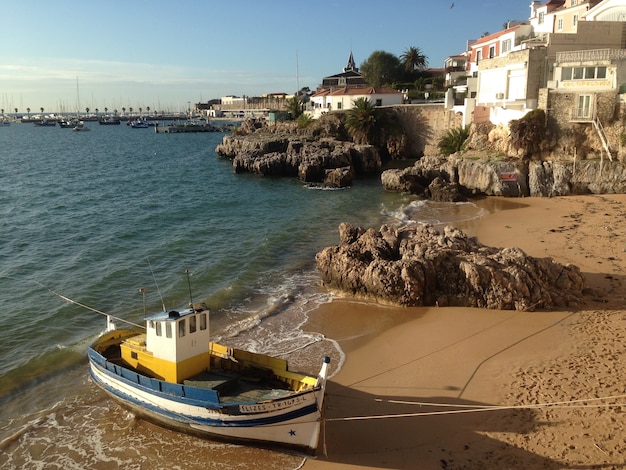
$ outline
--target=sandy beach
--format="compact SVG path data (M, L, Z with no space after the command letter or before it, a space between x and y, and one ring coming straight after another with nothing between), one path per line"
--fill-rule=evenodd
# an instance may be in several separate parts
M479 220L458 226L487 246L518 247L533 257L551 257L560 263L577 265L584 274L588 288L583 303L568 311L515 312L460 308L395 308L341 298L319 308L311 318L311 328L339 342L346 354L344 366L329 382L324 436L318 457L305 462L305 470L371 468L394 469L613 469L626 468L626 427L623 411L626 406L626 352L623 346L626 329L625 281L626 263L626 195L597 195L507 200L494 198L477 202L491 212Z

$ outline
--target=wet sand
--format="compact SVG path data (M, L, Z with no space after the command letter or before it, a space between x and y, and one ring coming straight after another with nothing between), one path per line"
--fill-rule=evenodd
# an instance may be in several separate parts
M433 469L535 468L552 469L626 468L626 424L623 412L626 406L626 353L624 343L626 328L625 282L626 262L626 194L509 200L491 198L478 204L496 212L459 227L487 246L519 247L533 257L552 257L558 262L579 265L589 288L582 304L570 310L522 312L459 308L393 308L341 298L320 307L311 318L310 328L338 341L347 355L341 371L329 381L325 430L318 457L305 462L305 470L346 468ZM480 407L502 407L497 410L485 410Z

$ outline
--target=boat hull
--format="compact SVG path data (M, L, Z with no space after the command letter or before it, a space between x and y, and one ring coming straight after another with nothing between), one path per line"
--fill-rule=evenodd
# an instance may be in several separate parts
M93 381L112 397L138 414L170 428L196 435L248 443L295 448L313 454L318 445L324 393L324 384L279 399L243 403L221 402L217 392L179 384L173 384L146 377L111 363L91 348L89 354L91 376Z

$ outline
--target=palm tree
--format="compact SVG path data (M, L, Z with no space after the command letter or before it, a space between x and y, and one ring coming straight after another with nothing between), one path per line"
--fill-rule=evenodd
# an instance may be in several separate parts
M346 120L346 127L356 143L372 143L374 136L374 132L379 116L378 110L376 108L368 98L361 97L353 100L353 107L347 111Z
M125 114L126 110L125 106L124 108L123 106L122 109L123 114Z
M29 118L30 116L30 114L31 110L28 106L27 111Z
M293 96L287 100L287 110L291 115L292 119L297 119L303 112L302 106L303 104L301 99L297 96Z
M44 108L42 107L41 106L40 110L43 115L44 112Z
M18 108L14 108L15 113L17 116L18 112Z
M404 67L407 72L413 72L417 70L422 69L426 67L428 63L427 58L418 47L412 47L407 48L400 57L402 63Z

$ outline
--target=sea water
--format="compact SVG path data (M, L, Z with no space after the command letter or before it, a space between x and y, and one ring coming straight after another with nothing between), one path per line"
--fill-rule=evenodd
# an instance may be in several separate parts
M446 223L479 216L482 211L472 204L435 204L383 191L378 178L357 180L350 189L324 190L306 185L294 178L274 178L234 173L231 162L218 157L214 150L224 133L166 134L124 126L102 126L89 121L90 133L18 123L0 129L0 468L138 468L296 468L302 464L302 456L196 438L162 428L136 418L109 398L88 380L86 346L104 330L105 316L65 300L60 295L102 312L141 324L146 313L204 302L211 308L211 328L214 339L235 346L288 358L292 369L316 374L323 355L331 355L335 373L343 355L332 338L302 329L308 314L317 304L331 300L315 269L315 252L338 241L338 225L342 222L377 227L384 223L398 226L417 222Z

